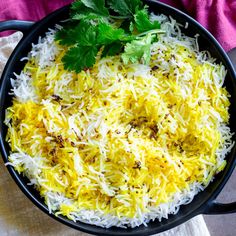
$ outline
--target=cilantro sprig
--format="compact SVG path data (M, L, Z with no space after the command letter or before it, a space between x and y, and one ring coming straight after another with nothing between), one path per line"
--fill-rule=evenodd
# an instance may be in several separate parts
M71 4L70 15L70 19L64 27L56 33L55 40L59 42L62 45L69 46L62 60L64 64L65 69L72 71L79 72L87 68L91 67L95 64L97 55L99 51L102 51L101 57L112 56L117 54L121 54L122 61L126 64L130 62L133 63L140 61L147 64L150 60L150 50L152 42L157 40L157 34L164 32L160 28L160 23L157 21L151 21L149 15L147 6L144 6L141 0L78 0Z

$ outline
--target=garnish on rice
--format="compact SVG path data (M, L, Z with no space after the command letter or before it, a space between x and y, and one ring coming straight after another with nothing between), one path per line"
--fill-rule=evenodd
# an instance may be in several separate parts
M199 51L197 40L181 33L181 27L175 20L164 15L148 15L140 1L110 1L106 6L102 0L96 1L83 0L72 5L72 16L77 22L71 22L66 27L59 30L50 30L44 38L40 38L38 44L33 45L26 64L23 71L12 80L13 104L7 109L5 122L8 127L7 139L11 147L9 158L10 163L20 173L24 174L44 198L50 213L67 216L71 220L84 222L108 228L113 226L122 227L135 227L156 219L160 220L178 212L180 205L189 203L199 191L203 191L217 173L223 170L226 164L225 156L232 148L232 134L228 125L229 94L223 86L226 73L225 67L215 62L208 52ZM155 30L158 26L164 34L159 34L157 41ZM60 43L55 42L55 34Z
M107 1L105 5L105 0L82 0L73 2L71 12L71 19L65 27L56 33L56 39L61 45L65 45L70 47L66 52L62 60L66 69L77 72L77 73L86 68L92 67L95 63L98 52L102 49L102 57L111 56L121 53L123 61L126 65L130 61L134 63L142 60L147 64L149 63L150 55L150 47L151 43L157 40L157 34L164 32L160 28L160 23L157 21L151 21L149 17L147 6L143 6L142 0L131 0ZM112 10L117 15L110 15Z

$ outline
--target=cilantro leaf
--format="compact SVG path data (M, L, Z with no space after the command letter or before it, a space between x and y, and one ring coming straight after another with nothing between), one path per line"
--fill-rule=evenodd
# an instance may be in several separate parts
M77 46L69 49L62 59L62 61L64 64L65 69L67 69L71 71L76 71L74 72L78 73L85 68L86 68L90 67L94 65L96 61L96 57L99 49L97 46Z
M71 18L77 20L83 19L90 15L92 15L96 16L98 14L96 14L90 9L85 6L84 5L81 1L76 1L71 4L70 13Z
M137 11L135 15L134 14L135 25L137 29L140 33L151 30L156 29L160 29L160 23L157 21L151 22L149 18L149 14L148 13L147 8L144 8L144 9Z
M79 45L84 46L92 46L96 45L97 41L97 27L84 20L81 20L76 30L77 32L76 37L76 41Z
M132 17L133 13L134 15L137 8L138 10L142 5L142 1L140 0L109 0L108 3L108 4L110 8L111 9L117 13L122 16Z
M157 40L157 33L164 33L159 31L160 27L158 21L150 22L149 15L147 8L143 7L142 0L86 0L77 0L71 5L70 18L70 22L65 24L64 28L58 31L55 36L55 40L61 44L69 47L62 59L65 69L72 71L79 72L84 69L93 66L96 61L96 57L100 49L102 48L102 57L115 55L121 52L121 57L124 63L135 63L141 60L142 62L147 63L149 62L151 56L150 52L151 44L154 40ZM115 13L115 15L111 15L109 11ZM115 21L115 24L109 23Z
M110 24L102 23L98 25L98 43L101 44L109 44L115 41L129 41L133 39L133 36L126 34L124 30L121 28L113 28L115 27Z
M101 17L108 17L109 15L108 9L105 6L105 1L103 0L83 0L79 1L76 1L72 3L71 8L71 15L72 19L78 20L83 19L95 19Z
M83 13L79 12L81 13L75 13L71 15L73 16L71 16L73 20L81 20L81 19L90 21L91 20L103 21L104 17L98 15L94 13L86 12L88 13Z
M113 56L121 52L123 48L123 44L119 42L114 42L114 43L106 45L103 50L102 55L102 57L111 56Z
M121 55L122 59L125 64L128 64L129 61L133 63L135 63L142 59L145 64L148 64L151 56L150 51L152 41L155 36L156 35L147 34L147 35L139 40L134 40L130 42L132 43L127 43L124 49L124 53Z
M105 6L105 1L103 0L81 0L82 3L87 7L93 10L93 12L94 12L100 15L105 16L109 16L109 14L108 10Z
M78 10L83 6L85 5L79 0L72 2L70 8L71 11L74 11Z
M102 44L108 44L112 43L112 42L120 39L125 33L123 29L119 29L112 27L113 26L108 24L102 23L98 25L98 42Z
M56 33L55 39L60 42L58 44L70 46L75 44L78 43L83 46L93 46L97 41L97 27L84 20L81 20L79 24L78 23L73 27L72 28L70 24L66 26L62 29Z
M65 45L69 46L72 45L76 43L76 38L78 25L74 26L69 24L67 24L60 30L56 32L55 36L55 40L59 42L60 45Z

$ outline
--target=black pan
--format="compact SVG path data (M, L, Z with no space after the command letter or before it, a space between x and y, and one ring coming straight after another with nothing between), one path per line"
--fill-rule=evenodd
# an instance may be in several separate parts
M227 164L224 170L220 172L204 191L198 194L190 204L181 206L179 212L175 215L170 215L168 219L163 219L160 223L158 220L149 223L147 227L142 226L131 229L131 228L126 229L114 227L107 229L79 222L74 222L62 216L57 217L53 214L49 215L53 218L65 224L78 230L97 235L143 235L149 235L167 230L180 224L199 214L219 214L232 213L236 212L236 202L225 204L214 201L228 180L236 164L235 152L236 146L234 146L232 150L227 156ZM10 149L5 140L7 128L3 123L5 116L5 109L11 105L12 96L8 95L11 88L10 82L10 78L14 77L13 72L20 73L26 63L19 60L26 56L31 49L31 44L37 42L39 36L44 36L49 27L53 28L55 24L67 18L69 13L69 5L52 13L37 23L17 21L0 22L0 31L7 30L18 30L23 32L24 36L17 46L9 59L2 75L0 87L0 146L3 159L6 164ZM184 13L171 7L161 3L150 0L145 2L150 6L150 10L156 13L163 13L171 16L184 25L187 21L189 26L185 33L190 36L200 34L199 41L200 49L209 51L213 57L217 58L218 62L222 62L228 71L225 85L231 96L230 100L231 104L230 109L230 127L232 132L236 133L236 75L232 63L225 52L213 36L196 21ZM43 211L48 214L48 209L43 200L32 186L27 186L27 179L17 173L9 164L7 168L16 183L30 200ZM232 138L235 140L235 136Z

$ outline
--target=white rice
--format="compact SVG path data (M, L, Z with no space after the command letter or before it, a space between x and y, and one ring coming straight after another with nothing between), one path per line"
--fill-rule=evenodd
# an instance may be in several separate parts
M106 215L98 209L96 211L84 209L70 214L72 221L79 221L107 228L114 226L126 228L127 227L136 227L143 224L145 225L149 222L157 219L160 221L164 218L168 219L168 214L175 214L178 212L181 205L189 204L193 199L196 194L204 189L202 185L196 182L191 185L189 191L185 190L181 192L177 192L173 197L172 201L164 204L161 204L157 207L148 207L149 212L143 214L139 208L140 215L136 218L119 217L111 215ZM151 20L158 20L161 24L161 29L165 30L167 34L160 36L162 38L152 46L155 47L165 47L163 43L177 44L182 45L194 51L198 52L198 60L204 62L213 63L215 59L211 58L208 52L199 52L199 48L197 40L198 35L194 38L188 37L181 33L181 25L176 22L173 18L162 15L157 15L151 14ZM42 69L49 66L55 65L54 61L55 57L59 52L59 50L54 41L55 30L49 29L44 38L40 37L37 44L32 44L32 49L29 54L24 60L28 60L33 57ZM43 181L39 181L35 178L41 170L43 161L42 161L41 157L33 158L19 150L19 151L11 154L10 157L12 163L8 163L15 166L22 164L25 166L25 173L31 182L28 184L39 185L43 185ZM37 96L31 83L30 77L31 76L21 71L20 75L15 75L17 79L12 79L11 82L13 88L12 92L17 99L22 102L25 102L29 100L37 101ZM224 161L226 155L232 148L234 144L231 140L232 136L230 130L226 125L222 124L220 131L225 141L217 152L218 166ZM59 213L61 203L72 204L72 199L69 199L58 193L52 192L49 188L45 198L50 213L57 212ZM71 79L69 71L66 76L67 80L62 80L62 86L55 89L59 90L66 87L66 83ZM146 74L147 67L144 65L142 70L137 73ZM168 65L163 61L161 65L168 70ZM108 74L99 74L100 78L105 78ZM219 86L222 86L223 82L219 77ZM190 79L189 77L186 69L186 80ZM222 71L222 79L226 72ZM188 28L188 22L184 27ZM149 201L150 199L144 199L144 201ZM208 172L204 174L208 177Z

